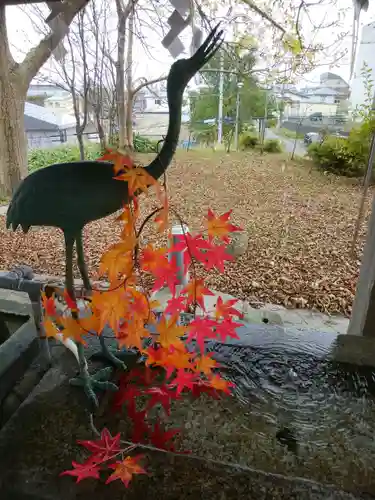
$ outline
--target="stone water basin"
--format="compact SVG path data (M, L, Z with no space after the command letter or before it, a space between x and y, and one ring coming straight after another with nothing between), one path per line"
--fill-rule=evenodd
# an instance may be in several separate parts
M220 364L226 377L235 383L235 397L217 401L207 398L176 403L172 411L174 425L185 425L181 447L211 459L218 459L268 472L309 479L357 494L375 495L375 368L336 361L348 357L342 348L344 335L337 338L335 334L313 331L286 330L276 326L248 324L238 330L240 339L227 344L212 342L206 345ZM356 346L363 340L366 348L367 339L355 337Z

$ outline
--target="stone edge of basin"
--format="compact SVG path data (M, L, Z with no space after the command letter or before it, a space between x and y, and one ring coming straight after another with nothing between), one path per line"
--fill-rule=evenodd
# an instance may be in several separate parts
M39 351L39 347L38 336L35 324L32 305L27 292L4 290L0 288L0 312L8 313L27 317L25 323L9 338L0 346L0 377L1 381L0 388L0 402L4 399L15 384L23 375L26 370Z
M336 341L332 345L332 349L330 354L330 358L338 362L361 366L375 367L375 339L361 336L345 334L337 335Z

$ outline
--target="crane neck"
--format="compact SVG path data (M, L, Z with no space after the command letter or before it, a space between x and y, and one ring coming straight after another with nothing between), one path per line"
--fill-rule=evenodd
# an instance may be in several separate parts
M183 90L180 89L169 92L168 93L169 123L166 137L165 138L164 143L160 151L156 157L145 169L154 179L158 179L162 175L163 175L170 164L172 160L178 145L179 138L181 127L181 118L183 98Z

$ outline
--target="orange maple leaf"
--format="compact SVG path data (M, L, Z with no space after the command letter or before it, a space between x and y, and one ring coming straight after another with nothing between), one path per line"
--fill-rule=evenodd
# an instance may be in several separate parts
M125 294L123 289L120 288L116 290L101 292L94 292L92 296L92 307L100 316L100 321L98 334L101 333L106 324L115 332L117 332L121 319L125 316L128 311L129 305L125 298Z
M46 318L43 322L43 325L45 333L48 338L52 338L56 337L57 334L61 333L60 331L55 324L51 319Z
M230 392L229 388L234 386L234 384L224 379L217 375L213 375L209 380L209 383L211 387L219 391L222 391L228 394L230 394Z
M194 370L195 367L191 360L192 354L187 351L185 345L181 342L184 346L184 351L179 349L175 349L171 352L169 352L164 361L163 366L167 367L171 367L177 369L189 369ZM174 343L173 349L176 345Z
M128 155L123 155L120 151L116 151L108 149L105 154L98 158L99 161L108 161L113 163L114 167L114 171L115 175L124 170L124 167L133 167L133 162L132 158Z
M134 196L138 191L142 191L148 194L148 189L151 185L155 185L157 182L144 168L140 167L125 167L125 172L120 174L114 178L118 180L128 182L128 190L130 196Z
M127 488L134 474L147 474L145 470L140 466L138 462L143 458L143 455L139 455L132 457L128 456L122 461L118 461L113 464L109 464L108 467L115 470L107 479L106 484L116 480L121 480Z
M186 327L177 325L178 318L176 316L169 319L162 315L161 321L157 324L156 329L159 335L157 340L162 346L166 348L175 344L173 343L179 342L181 337L186 333Z
M168 356L169 351L166 348L160 347L156 349L152 347L148 347L147 349L143 349L141 352L148 357L147 358L145 362L145 366L158 365L163 366Z
M79 321L71 316L64 316L60 318L60 322L63 327L62 334L65 339L69 338L74 340L76 342L85 345L87 344L83 337L85 335L87 335L87 331L83 328Z
M102 277L106 273L110 281L115 281L119 275L126 276L130 276L133 269L133 251L137 241L137 240L134 234L125 240L111 246L102 256L99 268L99 273Z
M211 373L213 368L217 367L217 362L213 359L212 358L212 353L208 353L210 354L198 356L195 360L195 364L196 370L208 375Z
M83 330L84 330L88 333L94 332L98 334L99 333L101 332L100 328L101 324L101 321L99 312L92 309L90 314L84 315L86 316L79 318L79 322Z
M167 249L163 248L154 248L152 244L148 244L142 251L141 264L143 270L153 273L157 270L168 267L169 264L167 256Z
M214 294L209 289L204 286L204 279L192 279L184 289L180 292L187 295L187 304L191 304L195 302L205 311L204 300L204 296L213 296Z
M141 350L143 346L142 345L142 338L150 336L150 332L143 326L143 322L132 320L134 321L125 321L116 333L116 337L118 344L120 348L125 347L130 348L135 347Z
M207 217L206 226L208 231L209 239L213 239L215 236L226 242L230 242L228 236L231 232L242 231L242 229L234 225L229 222L229 218L232 212L232 210L229 211L220 216L216 216L214 212L209 208Z

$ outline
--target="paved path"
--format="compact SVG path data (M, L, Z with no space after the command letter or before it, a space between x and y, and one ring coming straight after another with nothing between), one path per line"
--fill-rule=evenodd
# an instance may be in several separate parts
M281 141L282 142L287 153L292 153L294 148L294 140L278 135L270 129L266 129L265 136L266 139L277 139ZM300 156L304 156L306 153L306 148L302 140L298 139L296 144L295 155Z
M0 205L0 216L4 216L3 215L5 216L8 208L8 205Z

